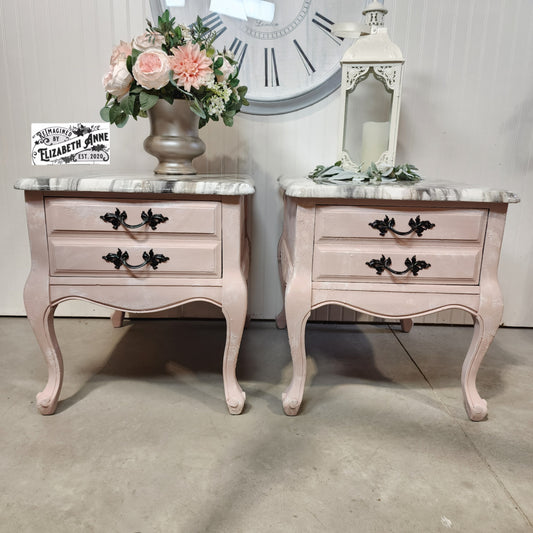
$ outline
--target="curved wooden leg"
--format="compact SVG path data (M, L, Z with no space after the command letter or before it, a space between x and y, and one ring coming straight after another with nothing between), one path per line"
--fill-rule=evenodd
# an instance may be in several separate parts
M278 268L282 294L283 307L279 313L276 317L275 321L277 329L285 329L287 326L285 310L285 301L286 281L283 275L282 254L281 252L283 244L284 238L284 234L283 232L278 242L277 252L278 264Z
M292 294L289 286L287 293L286 305L287 311L287 330L293 367L293 372L291 382L282 396L283 409L286 415L292 416L297 415L301 405L305 385L306 373L305 327L311 311L303 305L297 295Z
M408 318L406 319L401 319L400 321L401 327L401 331L407 333L412 329L413 325L413 320Z
M503 311L494 308L490 312L480 313L475 317L474 332L470 346L463 364L461 379L465 408L469 418L473 421L481 421L487 416L488 410L486 400L482 399L479 394L476 385L477 374L481 363L498 329Z
M111 315L111 319L112 325L115 328L119 328L123 326L123 322L125 314L123 311L113 311Z
M64 372L62 356L57 341L53 321L55 306L48 305L44 308L40 309L36 306L31 306L27 305L28 318L45 359L48 367L48 381L42 392L38 393L36 398L38 410L44 415L50 415L54 413L56 409L62 385Z
M284 307L276 317L275 321L277 329L286 329L287 325L285 311Z
M223 308L223 312L226 318L226 340L223 361L223 377L226 402L230 413L236 415L240 414L244 407L246 395L238 383L236 376L236 366L243 332L246 320L247 302L247 296L246 283L243 279L239 287L233 286L231 292L232 296L230 300L225 302Z

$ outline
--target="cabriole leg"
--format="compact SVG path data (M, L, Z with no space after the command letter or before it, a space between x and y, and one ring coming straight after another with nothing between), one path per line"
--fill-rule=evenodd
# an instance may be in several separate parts
M123 326L123 322L125 314L123 311L113 310L111 316L111 322L113 327L116 328L120 328Z
M247 293L245 281L243 279L241 290L234 287L231 300L226 302L223 309L226 319L226 339L223 362L223 375L225 396L227 405L230 413L236 415L240 414L244 407L246 396L239 384L236 377L236 367L244 326L246 321L247 301Z
M54 413L56 409L63 381L63 362L60 350L58 345L53 322L55 306L48 305L43 309L39 309L35 307L29 309L27 308L28 318L45 359L48 367L48 381L42 392L38 393L36 398L38 410L44 415L50 415Z
M476 385L477 374L482 361L498 329L503 311L493 308L491 313L478 314L475 318L474 331L472 340L463 365L461 379L465 408L469 418L473 421L481 421L487 416L488 410L486 400L482 399L479 394Z
M400 321L401 327L401 331L406 333L410 332L413 326L413 320L408 318L404 319L401 319Z
M309 308L302 302L309 300L303 294L301 295L291 289L291 285L288 285L285 303L286 309L286 321L293 368L293 373L291 381L285 392L282 395L283 409L286 415L293 416L297 414L301 405L305 384L306 374L305 328L310 312Z

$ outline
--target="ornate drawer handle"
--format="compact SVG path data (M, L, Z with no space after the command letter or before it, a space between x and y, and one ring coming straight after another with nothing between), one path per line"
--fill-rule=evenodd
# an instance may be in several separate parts
M157 269L159 264L168 261L169 258L161 254L154 254L153 249L148 252L144 251L142 256L144 263L137 265L131 265L127 263L129 256L127 251L122 252L119 248L116 253L109 253L102 257L106 262L110 262L115 265L115 269L119 269L123 265L129 269L139 269L148 264L155 270Z
M376 269L378 275L381 275L385 269L395 275L403 275L413 271L413 276L417 276L420 270L427 269L432 265L423 260L417 261L416 256L406 258L404 263L407 268L403 271L397 271L390 268L392 262L390 258L386 258L383 254L380 259L373 259L365 264L372 268Z
M161 214L153 214L152 209L149 209L147 214L144 210L141 214L141 218L144 222L134 225L130 225L125 222L127 215L126 211L120 212L118 207L114 213L108 213L99 217L105 222L111 223L115 231L121 225L128 229L137 229L145 225L149 225L154 231L158 224L166 222L169 219Z
M421 221L419 214L415 219L411 218L408 223L408 224L411 229L405 232L402 232L394 229L395 223L395 219L393 218L389 219L387 215L386 215L383 220L376 220L368 224L373 228L379 230L381 236L383 236L389 231L402 236L408 235L414 232L420 237L424 231L434 228L436 225L427 220Z

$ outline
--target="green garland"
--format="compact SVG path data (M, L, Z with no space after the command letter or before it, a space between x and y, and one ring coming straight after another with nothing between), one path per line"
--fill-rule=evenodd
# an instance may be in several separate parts
M373 162L364 173L359 169L353 171L343 169L340 160L333 165L326 167L320 164L307 176L319 183L331 183L354 182L367 183L394 182L417 182L422 179L418 172L418 168L411 164L407 164L395 166L378 166Z

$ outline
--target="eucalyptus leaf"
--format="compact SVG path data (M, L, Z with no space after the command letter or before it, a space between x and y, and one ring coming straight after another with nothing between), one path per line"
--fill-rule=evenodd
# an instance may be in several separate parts
M147 111L155 105L156 105L159 100L159 96L155 94L152 94L142 91L139 96L141 110Z
M119 116L118 120L115 123L118 128L121 128L125 126L128 121L129 116L124 113L121 113Z
M203 119L207 119L206 113L205 112L199 104L197 100L194 100L191 104L190 108L196 115Z
M406 181L415 182L422 179L417 172L418 169L413 165L407 164L392 167L382 163L371 163L365 173L360 167L353 170L349 169L343 169L339 161L333 165L326 167L323 165L319 165L307 176L318 183L337 183L354 182L375 183L401 181Z
M110 122L116 124L117 120L119 117L121 113L120 106L119 104L114 104L113 106L109 108L109 112Z
M107 107L103 107L100 111L100 115L103 121L110 122L110 108L106 106Z

